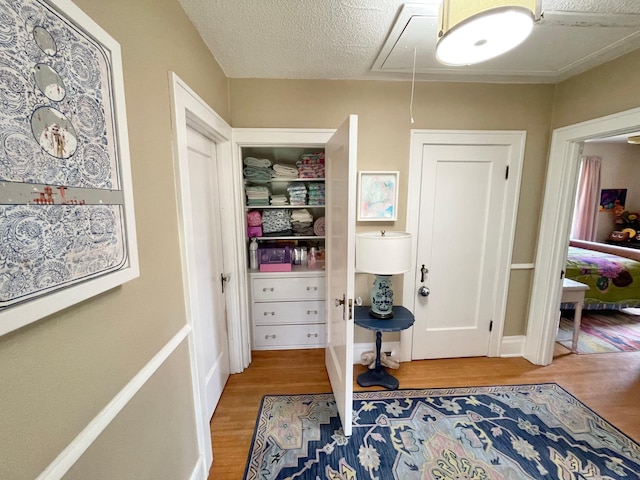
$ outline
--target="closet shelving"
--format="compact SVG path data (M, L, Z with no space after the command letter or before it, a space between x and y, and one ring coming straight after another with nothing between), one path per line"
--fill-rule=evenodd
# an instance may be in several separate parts
M243 147L242 152L243 159L248 157L268 159L272 165L281 164L295 167L297 161L301 159L303 155L323 153L322 149L314 148L286 147ZM266 185L274 195L286 195L288 186L297 185L324 184L326 178L322 177L296 178L272 178L265 181L256 182L247 178L243 179L245 186ZM292 211L305 209L312 214L314 222L319 218L324 216L324 204L307 204L301 205L253 205L245 204L245 212L254 211L263 212L269 210L288 210ZM255 237L258 242L265 242L282 240L295 241L306 241L315 242L316 246L323 248L325 236L321 235L264 235Z
M325 346L325 274L322 268L312 268L304 262L299 265L293 265L290 272L263 272L256 269L249 269L248 274L252 324L252 345L254 349L318 348ZM241 147L242 161L247 157L270 160L271 164L280 164L294 168L303 155L323 153L323 148L313 147L270 146L266 147ZM325 235L280 235L274 234L255 236L249 235L249 225L247 225L247 250L252 237L257 239L259 246L270 246L281 243L302 247L324 249ZM296 211L307 210L313 218L311 228L317 220L325 215L325 205L316 199L310 204L307 192L305 204L269 205L250 204L246 196L245 215L257 210L262 216L267 211L289 210L294 217ZM286 195L289 204L291 200L287 187L305 185L320 184L324 186L325 180L324 176L309 178L272 178L256 182L244 177L244 186L267 185L271 195Z

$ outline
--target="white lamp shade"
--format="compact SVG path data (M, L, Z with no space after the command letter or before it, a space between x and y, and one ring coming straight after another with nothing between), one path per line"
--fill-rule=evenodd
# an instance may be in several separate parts
M441 28L436 48L436 58L443 64L459 66L479 63L496 57L514 48L524 41L532 31L535 17L536 0L444 0L440 8L439 24Z
M411 269L412 263L412 249L411 234L404 232L385 232L384 235L380 232L366 232L356 234L356 269L362 272L371 273L381 275L390 275L403 273Z

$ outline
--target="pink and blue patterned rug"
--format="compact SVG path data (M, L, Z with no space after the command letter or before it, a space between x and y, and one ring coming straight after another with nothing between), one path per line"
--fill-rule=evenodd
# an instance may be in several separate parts
M421 479L446 480L462 479L483 480L555 479L570 480L627 480L640 478L640 446L591 410L557 384L527 385L384 391L354 392L353 436L344 437L332 394L264 396L245 470L244 480L298 479L303 480Z
M579 339L578 340L577 353L582 354L636 351L640 350L640 316L627 314L621 311L605 310L585 310L582 314ZM573 323L573 312L563 312L560 322L556 341L568 349L572 349Z

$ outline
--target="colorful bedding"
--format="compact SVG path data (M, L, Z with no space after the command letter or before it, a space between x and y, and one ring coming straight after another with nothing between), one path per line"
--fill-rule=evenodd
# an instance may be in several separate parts
M567 260L566 277L587 285L591 288L585 292L585 309L617 309L629 307L640 307L640 262L611 254L570 246ZM561 308L573 308L568 304L563 304Z

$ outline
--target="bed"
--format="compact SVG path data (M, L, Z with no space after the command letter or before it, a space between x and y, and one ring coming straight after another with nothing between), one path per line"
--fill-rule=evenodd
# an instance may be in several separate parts
M630 307L640 307L640 251L616 246L576 240L570 240L565 277L590 286L585 293L584 309L591 310L618 309ZM575 308L573 304L562 304L560 308L567 309Z

